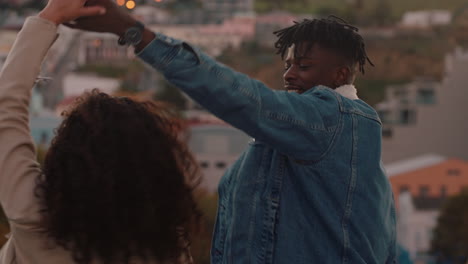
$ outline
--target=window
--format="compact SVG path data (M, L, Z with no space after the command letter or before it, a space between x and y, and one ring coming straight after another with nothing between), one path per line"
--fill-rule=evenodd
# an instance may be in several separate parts
M459 176L461 173L459 169L451 168L453 169L448 169L447 174L450 176Z
M390 119L389 121L390 116L390 112L387 110L379 110L378 113L380 118L383 124L384 123L390 123Z
M406 87L399 87L394 90L394 96L398 98L403 98L407 97L408 93Z
M409 192L410 190L409 186L407 185L401 185L399 188L399 194L406 192Z
M407 109L403 109L400 113L400 123L403 124L411 124L415 122L415 113L413 110Z
M434 104L435 102L435 93L433 89L429 88L422 88L417 91L417 103L424 104Z
M429 186L425 185L423 185L419 187L419 194L421 197L425 197L429 196Z
M222 169L226 167L226 163L222 161L216 163L216 167L219 169Z
M209 167L209 163L206 161L202 161L201 163L200 161L200 166L203 168L208 168Z
M392 129L387 127L384 127L382 130L382 137L387 138L391 138L392 136Z

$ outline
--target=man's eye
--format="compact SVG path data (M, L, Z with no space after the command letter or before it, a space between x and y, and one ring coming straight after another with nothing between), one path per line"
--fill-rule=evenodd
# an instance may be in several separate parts
M299 68L302 69L307 69L311 67L310 65L299 65Z

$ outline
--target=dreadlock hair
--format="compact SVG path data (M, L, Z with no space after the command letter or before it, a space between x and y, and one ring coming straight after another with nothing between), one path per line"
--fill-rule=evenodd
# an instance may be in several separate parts
M365 73L364 66L368 61L371 66L375 66L368 57L366 53L364 41L361 35L357 34L359 29L349 24L341 18L331 15L326 18L318 19L305 19L301 22L294 21L294 25L274 32L278 39L275 43L275 48L277 48L277 54L281 54L283 60L287 50L294 44L295 46L294 55L297 56L298 44L307 43L307 51L316 43L323 48L329 49L341 55L350 62L353 66L359 63L359 71L363 74Z

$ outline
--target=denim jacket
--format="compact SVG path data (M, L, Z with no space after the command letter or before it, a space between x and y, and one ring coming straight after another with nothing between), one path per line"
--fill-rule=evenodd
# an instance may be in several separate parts
M222 65L184 42L159 34L156 39L138 54L140 58L165 75L167 79L212 113L254 138L247 149L224 175L219 185L219 200L217 217L211 251L212 263L280 263L353 263L395 263L395 213L392 192L381 162L381 123L375 111L360 99L352 100L329 88L320 86L301 94L271 90L262 83Z

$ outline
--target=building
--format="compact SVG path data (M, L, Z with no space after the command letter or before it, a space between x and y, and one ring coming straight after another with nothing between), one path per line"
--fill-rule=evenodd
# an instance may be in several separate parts
M140 5L134 8L132 14L136 19L137 19L142 22L146 25L151 24L166 24L170 22L171 20L171 13L166 10L154 6L148 5Z
M53 110L58 102L63 99L63 79L69 72L73 70L76 64L76 56L81 32L60 26L58 31L60 36L55 42L49 50L45 59L42 65L40 76L49 78L48 82L41 83L38 87L44 98L44 107Z
M405 85L389 87L385 101L377 105L376 109L380 114L383 120L383 137L382 146L384 163L394 162L429 153L438 153L444 156L457 157L468 161L468 141L465 137L468 133L468 123L464 116L465 102L468 97L468 90L466 86L468 79L466 72L468 65L468 52L458 49L447 55L445 63L445 73L442 81L438 82L428 79L420 79Z
M416 114L418 107L427 106L433 106L436 102L436 93L440 91L440 83L429 78L419 78L410 83L399 85L394 85L386 87L385 92L385 101L377 105L378 112L381 119L385 124L406 125L410 125L416 123ZM391 133L391 129L385 132Z
M272 47L277 38L273 33L274 31L293 25L293 22L298 20L298 17L294 15L287 12L273 12L257 16L255 28L255 40L263 45Z
M33 0L5 0L6 3L13 5L22 5L31 1Z
M400 23L400 28L419 29L426 29L430 28L434 26L440 26L449 25L452 20L452 13L447 10L426 10L422 11L411 11L404 14Z
M62 118L58 116L54 113L48 109L44 108L43 101L44 99L42 95L39 91L36 85L32 90L31 96L29 113L30 113L29 121L30 131L32 138L36 145L42 148L46 148L51 142L51 141L55 135L54 132L61 122Z
M240 155L247 147L250 140L250 137L243 133L243 132L228 125L214 121L212 117L212 122L202 121L193 123L190 127L189 146L201 168L202 172L202 179L200 187L214 194L217 190L218 184L222 176L229 167L238 159Z
M427 154L414 158L392 163L385 166L391 183L394 196L396 197L405 192L409 192L412 197L433 198L446 197L457 194L465 188L468 188L468 163L462 160L456 159L448 159L439 155ZM398 208L398 200L396 204Z
M135 57L131 50L126 46L122 46L118 44L118 38L115 34L105 33L85 32L80 35L78 40L79 44L77 53L76 66L79 66L87 64L104 63L113 63L128 62L129 59Z
M162 33L177 39L183 40L201 49L208 54L212 56L219 56L226 48L239 48L244 41L252 38L254 30L254 24L247 18L244 19L239 17L227 20L224 24L214 25L149 25L148 27L153 31Z
M441 208L448 197L460 193L464 188L468 189L468 163L458 159L448 159L439 155L427 154L410 159L389 164L385 167L391 183L395 199L397 210L397 235L398 243L408 250L415 263L424 263L429 258L428 253L432 236L432 232L437 223L437 219Z
M400 207L397 212L398 216L397 231L397 239L399 244L408 251L410 258L414 260L414 263L428 263L427 261L431 259L431 256L427 253L430 249L430 245L432 238L432 232L437 223L437 219L439 215L439 208L443 200L435 198L436 199L425 198L413 199L411 195L407 192L400 195L399 198Z
M221 35L226 37L229 36L239 36L242 41L253 39L255 32L255 23L256 19L253 15L245 14L239 14L227 19L226 19L220 24L213 24L205 25L200 27L200 33L204 36L212 36Z
M88 91L96 88L105 93L110 94L114 93L118 89L120 85L120 81L118 79L102 77L98 76L94 74L88 74L70 73L65 76L63 86L63 92L65 98L75 96L80 96L83 92Z
M225 20L237 14L252 14L254 10L253 3L254 5L254 0L202 0L203 9L206 13L204 14L211 19L210 23L221 23Z
M24 23L28 15L35 15L35 13L33 12L28 12L27 14L19 15L18 13L11 11L0 11L0 16L1 14L0 21L0 25L3 29L7 29L19 31Z
M12 30L0 29L0 69L2 69L3 65L6 60L8 54L12 47L18 33L18 30Z

